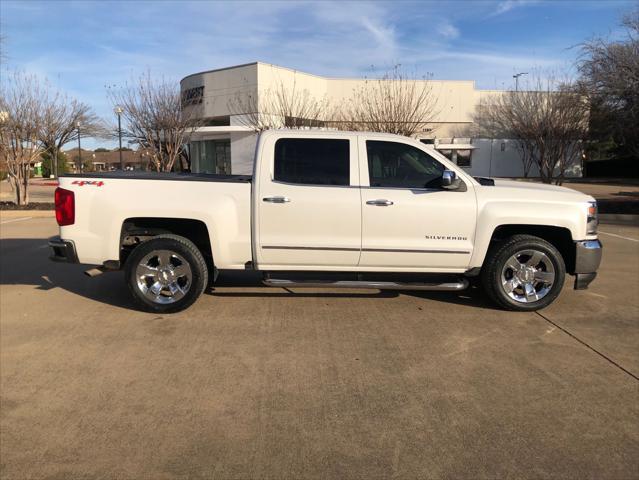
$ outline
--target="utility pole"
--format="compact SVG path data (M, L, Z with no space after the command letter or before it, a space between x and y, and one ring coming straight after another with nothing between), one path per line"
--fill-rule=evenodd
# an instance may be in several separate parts
M120 168L123 172L124 171L124 167L122 149L122 140L121 119L121 115L123 112L123 108L119 106L114 107L114 111L117 115L118 119L118 127L119 149L119 156Z
M518 81L520 76L529 74L527 73L529 72L521 72L514 75L513 74L513 78L515 78L515 90L517 93L518 89Z
M81 149L81 142L80 135L81 137L80 128L81 124L78 120L76 123L76 127L78 132L78 163L77 168L79 173L83 172L82 171Z

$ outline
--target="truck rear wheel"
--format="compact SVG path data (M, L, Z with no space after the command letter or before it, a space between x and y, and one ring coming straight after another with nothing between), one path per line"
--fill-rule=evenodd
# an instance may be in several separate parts
M489 297L502 308L519 311L533 311L541 309L552 303L558 296L563 286L565 277L565 265L562 256L554 246L541 238L529 235L515 235L495 245L489 250L482 268L482 284Z
M189 239L176 235L167 234L157 236L140 244L130 253L125 266L125 275L128 287L135 302L143 310L156 313L172 313L184 310L193 304L203 292L208 282L208 271L205 259L197 247Z

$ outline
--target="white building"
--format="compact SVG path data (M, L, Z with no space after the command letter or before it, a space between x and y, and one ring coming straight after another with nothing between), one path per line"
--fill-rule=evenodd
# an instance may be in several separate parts
M282 88L304 91L318 99L326 98L337 104L348 100L355 89L361 86L365 79L327 78L269 64L257 62L188 75L181 82L182 97L188 109L195 109L191 113L201 118L206 126L198 128L190 143L193 172L252 174L253 155L257 136L251 128L247 126L242 114L261 113L266 93ZM476 89L473 81L455 81L421 80L430 83L431 92L438 102L434 109L437 113L435 118L424 131L415 136L439 151L475 176L510 177L523 177L523 167L515 141L504 139L468 138L464 132L472 131L473 122L472 118L477 105L502 91ZM244 105L253 105L259 112L239 112L237 108L239 98ZM581 165L575 165L567 171L567 176L581 176ZM533 166L530 176L539 175Z

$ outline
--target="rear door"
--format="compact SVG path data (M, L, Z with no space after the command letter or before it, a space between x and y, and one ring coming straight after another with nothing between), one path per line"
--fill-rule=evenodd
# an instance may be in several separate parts
M466 190L449 191L441 188L441 176L446 167L429 153L410 144L399 141L377 140L360 138L360 149L363 153L361 166L362 176L362 250L360 266L384 269L441 271L466 268L471 258L476 222L476 200L472 185L468 185Z
M297 135L289 137L276 135L267 135L260 149L258 191L254 200L256 216L256 256L261 269L293 269L352 268L358 264L361 246L361 200L359 186L359 169L357 137L346 135L329 136L308 134L302 137Z

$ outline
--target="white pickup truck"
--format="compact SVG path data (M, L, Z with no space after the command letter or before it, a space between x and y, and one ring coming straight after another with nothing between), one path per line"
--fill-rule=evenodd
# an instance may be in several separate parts
M567 273L575 276L574 289L585 289L594 278L601 259L601 244L597 238L597 207L593 198L566 188L531 183L474 178L436 152L414 139L386 134L325 131L287 131L262 132L257 143L253 176L130 172L63 176L54 198L61 235L50 240L54 260L96 265L88 274L123 268L130 292L140 308L155 312L177 312L190 306L217 277L218 270L260 270L266 285L288 287L330 287L457 291L468 287L470 281L478 282L497 305L512 310L537 310L550 304L560 293Z

